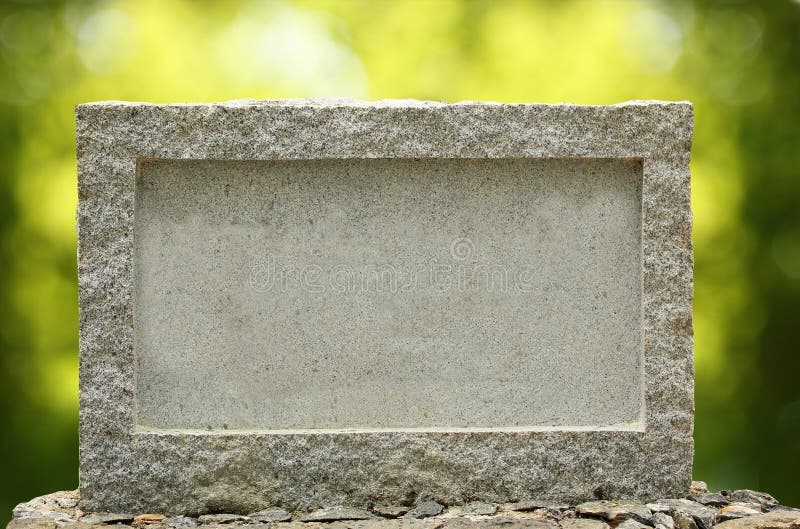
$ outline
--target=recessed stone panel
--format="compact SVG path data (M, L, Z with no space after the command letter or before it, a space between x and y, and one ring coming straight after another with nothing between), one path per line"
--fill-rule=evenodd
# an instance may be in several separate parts
M405 101L293 100L174 105L109 102L80 105L77 110L80 337L80 505L85 511L182 513L255 511L271 506L305 510L334 505L401 505L428 498L444 504L535 499L581 500L599 497L648 499L685 496L691 482L693 407L692 264L689 156L693 112L689 103L631 102L613 106L457 104Z
M641 280L641 161L626 159L374 159L298 161L145 161L139 166L134 223L134 318L138 427L171 429L369 429L416 428L643 427Z

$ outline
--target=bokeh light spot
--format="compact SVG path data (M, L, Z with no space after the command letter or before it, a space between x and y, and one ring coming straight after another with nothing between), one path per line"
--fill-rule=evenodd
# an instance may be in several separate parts
M677 22L669 15L664 12L651 8L646 8L633 12L628 21L623 46L626 53L632 60L637 68L644 72L652 74L660 74L668 71L674 66L682 51L683 32Z
M97 73L108 73L121 70L135 53L138 39L134 22L124 11L114 8L106 8L90 15L81 23L78 32L78 53L86 67L90 70Z
M324 16L286 4L255 2L245 5L233 23L221 33L217 42L217 54L222 67L231 75L243 78L251 82L265 83L305 94L318 96L345 95L353 97L364 97L367 92L366 76L361 62L354 52L333 36Z

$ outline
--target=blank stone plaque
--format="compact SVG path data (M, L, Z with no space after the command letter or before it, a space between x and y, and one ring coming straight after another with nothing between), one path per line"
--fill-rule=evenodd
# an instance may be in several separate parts
M641 257L641 162L630 160L385 160L244 162L148 161L140 165L134 221L134 315L138 426L157 428L238 429L393 428L512 428L538 426L642 426Z
M78 106L80 324L81 328L81 489L83 510L176 513L249 512L275 505L297 510L336 505L404 504L423 497L450 504L474 500L501 502L535 498L577 500L603 496L646 500L685 494L690 484L693 443L692 257L688 170L693 114L689 103L633 102L614 106L462 104L399 101L294 100L187 105L96 103Z

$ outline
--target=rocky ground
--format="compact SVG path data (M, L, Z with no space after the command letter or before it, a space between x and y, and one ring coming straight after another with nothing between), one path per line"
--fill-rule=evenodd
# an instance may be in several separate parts
M78 491L60 492L36 498L15 508L8 529L102 529L109 526L119 529L299 529L464 529L473 528L528 529L718 529L800 529L800 509L783 506L769 494L748 490L709 492L704 483L694 481L690 497L681 499L665 499L646 504L629 501L598 500L574 505L550 501L528 501L498 505L479 502L447 507L433 501L423 501L413 507L391 506L375 506L370 510L338 506L307 513L291 512L275 507L244 516L231 514L208 514L196 518L183 516L167 517L161 514L85 513L78 508Z

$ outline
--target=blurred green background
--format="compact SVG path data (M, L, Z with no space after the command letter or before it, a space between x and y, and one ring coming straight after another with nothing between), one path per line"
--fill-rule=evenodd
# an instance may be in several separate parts
M717 488L745 487L768 490L787 504L800 505L800 360L797 335L800 330L800 4L796 1L404 1L207 1L146 0L69 2L19 1L0 4L0 370L0 523L6 521L14 504L40 494L77 487L77 413L76 168L74 150L74 105L83 101L114 99L166 102L338 95L373 99L409 97L453 101L466 99L606 104L632 99L690 100L695 104L696 124L692 163L696 284L695 306L697 397L695 477Z

